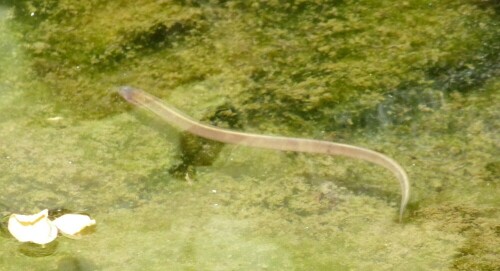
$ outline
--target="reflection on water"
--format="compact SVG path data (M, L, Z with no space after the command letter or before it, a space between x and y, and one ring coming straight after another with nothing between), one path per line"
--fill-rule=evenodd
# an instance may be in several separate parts
M4 270L14 270L21 265L31 270L162 270L166 268L188 270L491 270L499 268L498 253L498 143L499 47L498 6L492 1L442 2L400 1L324 1L302 1L286 4L237 0L225 1L145 1L130 4L113 1L10 1L0 11L0 153L1 214L32 213L45 208L65 208L89 213L100 223L95 233L79 240L61 239L46 257L27 257L29 244L19 244L4 231L0 236L0 257ZM179 145L180 133L144 112L132 109L112 91L121 85L132 85L148 90L199 120L215 114L220 106L228 104L238 112L238 128L248 132L314 138L364 146L394 157L409 173L412 189L410 211L402 225L397 222L399 191L389 173L365 163L334 157L285 153L224 145L208 164L191 163L183 158L186 146ZM181 163L195 168L197 175L188 181L168 171Z

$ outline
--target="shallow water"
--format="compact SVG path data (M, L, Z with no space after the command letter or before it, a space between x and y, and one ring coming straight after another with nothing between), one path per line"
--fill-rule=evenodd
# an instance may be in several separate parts
M96 231L78 240L59 237L53 253L33 256L6 232L0 232L0 265L2 270L83 270L493 270L499 267L498 252L499 235L498 152L499 91L498 66L474 62L474 53L464 64L452 57L476 42L471 30L466 28L444 37L425 23L450 20L450 25L466 25L469 18L494 25L497 15L490 8L466 4L449 9L441 16L422 18L420 34L406 44L397 44L404 34L381 23L381 44L372 44L364 19L357 19L349 0L338 8L337 15L353 24L355 29L338 29L346 26L327 21L317 26L341 31L327 38L343 38L343 51L316 45L324 39L300 36L305 26L279 16L267 18L274 6L244 7L220 11L218 5L201 7L164 1L165 13L153 13L155 0L138 7L96 3L87 31L78 32L81 43L63 39L74 20L63 21L50 39L24 25L32 23L46 29L55 26L51 20L34 21L39 13L16 20L13 7L0 8L0 137L0 207L4 217L11 213L33 213L42 209L62 207L89 213L98 222ZM167 171L180 161L179 133L153 116L129 106L111 91L124 84L137 86L161 96L198 120L222 103L229 102L242 112L242 129L248 132L298 136L338 141L379 150L400 162L409 174L412 187L410 206L403 223L398 223L399 186L389 172L361 161L317 155L295 154L225 145L209 166L197 166L191 181L175 178ZM179 40L157 39L152 33L160 20L186 22L196 33ZM68 1L46 10L74 12L76 20L87 20L90 11ZM362 4L355 11L373 13L376 19L395 14L390 6ZM310 56L300 51L311 46L320 51L322 58L303 71L297 63ZM418 14L422 1L408 1L408 14ZM482 56L498 57L498 45L491 44ZM109 13L128 18L120 23L105 21ZM328 92L332 82L339 83L340 92ZM330 81L320 74L328 70L336 81ZM366 49L365 60L361 61L355 53ZM423 37L437 40L428 49ZM494 34L483 42L499 41ZM407 50L380 55L396 48ZM331 56L329 51L349 56ZM369 51L379 45L383 50Z

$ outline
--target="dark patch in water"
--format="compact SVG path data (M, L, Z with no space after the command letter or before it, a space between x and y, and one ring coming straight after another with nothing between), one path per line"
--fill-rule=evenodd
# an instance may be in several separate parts
M183 179L187 176L194 177L196 172L195 166L208 166L212 164L218 156L224 144L222 143L198 137L189 133L183 133L180 139L180 143L181 153L180 158L182 162L170 168L168 172L177 178ZM202 122L205 121L209 122L211 125L223 128L234 129L242 129L240 118L241 113L233 106L229 104L224 104L217 107L212 113L208 114L202 118Z

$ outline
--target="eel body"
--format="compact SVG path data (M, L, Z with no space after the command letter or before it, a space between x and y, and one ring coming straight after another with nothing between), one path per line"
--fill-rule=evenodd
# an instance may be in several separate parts
M182 130L204 138L225 143L261 148L285 151L289 151L343 156L367 161L384 167L393 173L399 182L402 194L399 215L399 220L401 221L410 196L410 186L409 179L404 169L393 159L381 153L368 149L351 145L318 140L299 138L275 136L264 135L247 133L224 129L201 123L184 114L165 102L146 92L129 86L122 86L118 92L123 98L130 103L148 110L154 113L172 125Z

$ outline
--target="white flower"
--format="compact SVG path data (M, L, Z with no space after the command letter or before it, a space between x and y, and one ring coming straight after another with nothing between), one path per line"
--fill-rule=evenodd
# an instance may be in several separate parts
M8 226L8 230L18 241L23 242L31 242L43 245L52 242L56 238L58 234L58 230L56 226L48 218L48 210L46 209L37 214L31 215L27 215L13 214L9 217Z

